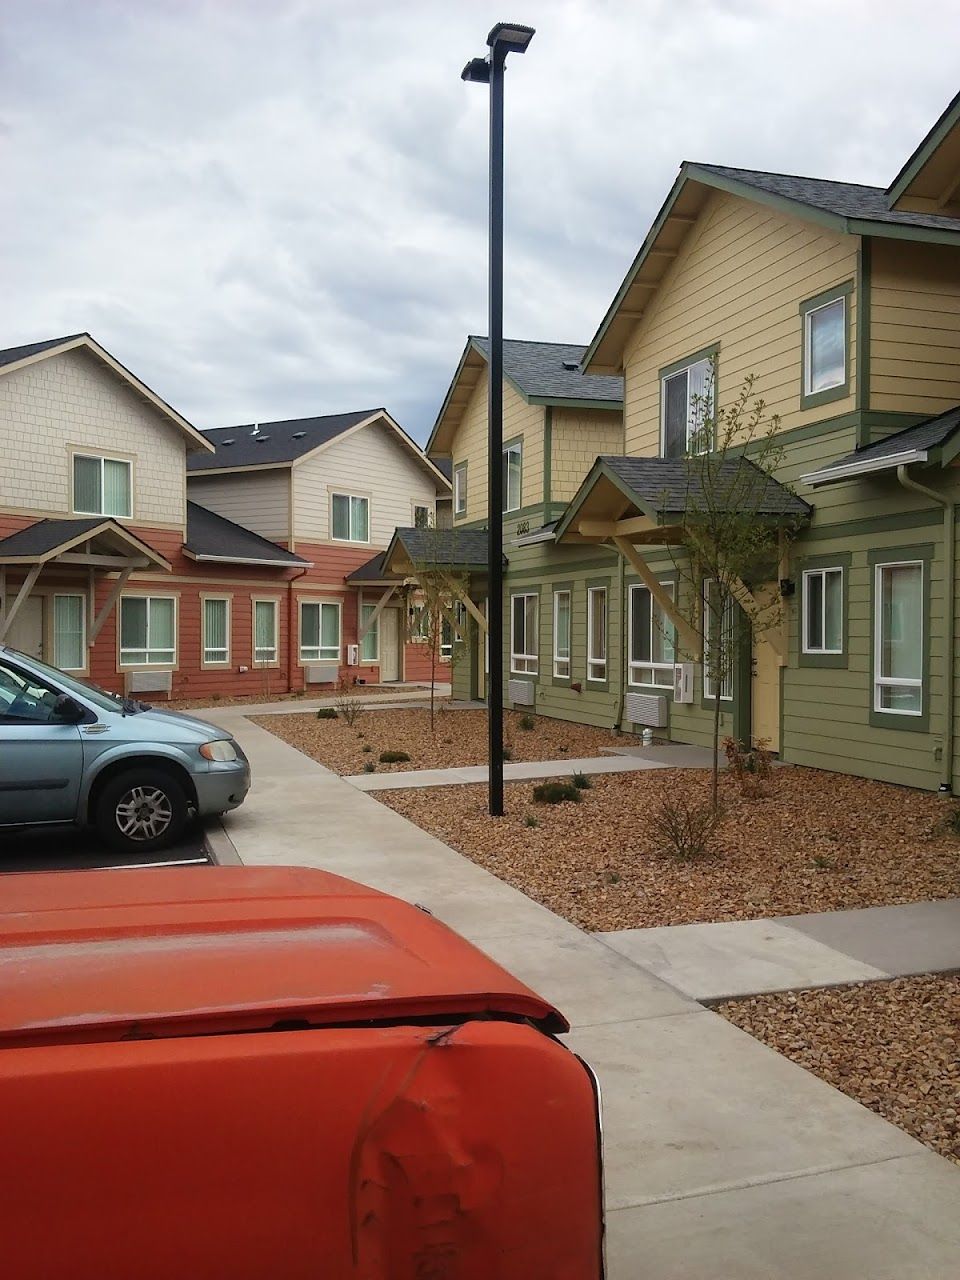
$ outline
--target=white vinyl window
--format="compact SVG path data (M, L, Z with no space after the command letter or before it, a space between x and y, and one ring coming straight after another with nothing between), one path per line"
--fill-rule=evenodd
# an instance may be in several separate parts
M733 696L734 645L735 641L734 600L728 592L723 604L722 616L718 618L719 602L716 584L711 580L704 580L703 595L704 626L703 661L703 690L705 699L713 699L715 695L714 681L711 674L715 641L719 633L719 661L722 665L722 677L720 685L720 700L731 700Z
M675 626L667 617L646 586L637 584L630 587L629 641L629 684L673 689L676 657ZM671 598L675 600L675 583L669 579L659 584Z
M897 715L920 716L923 710L923 561L901 561L875 565L875 599L874 710Z
M323 661L339 661L341 640L341 607L339 602L327 601L300 601L300 662Z
M553 647L553 673L555 677L569 678L571 673L571 592L567 590L557 590L553 596L554 618Z
M340 541L369 542L369 498L362 496L334 493L332 497L332 539Z
M65 671L83 670L86 665L86 621L85 598L81 595L59 594L54 596L53 626L54 666Z
M843 385L846 380L846 300L842 296L805 312L804 316L805 372L804 394L812 395Z
M803 570L802 626L803 630L803 652L811 654L823 654L838 655L843 652L843 570L839 566L820 569Z
M681 457L687 454L705 452L711 445L705 429L713 413L713 362L709 359L702 359L662 377L661 382L661 456L666 457Z
M467 462L457 464L454 468L453 481L454 514L463 514L467 508Z
M458 633L462 639L465 630L467 613L465 606L458 600L453 603L453 618L456 630L446 615L442 615L441 630L440 654L441 659L448 660L452 657L455 638Z
M261 664L272 664L278 661L278 604L276 600L255 600L254 605L254 662Z
M519 594L511 597L511 671L518 674L537 674L538 664L539 600L538 594Z
M415 528L421 529L432 528L435 522L434 513L435 508L431 505L415 503L413 506L413 523Z
M504 513L519 510L521 506L522 442L516 441L504 448L502 455L502 509Z
M375 663L379 661L379 614L366 631L360 644L360 652L361 660L366 663ZM368 622L376 610L376 605L372 603L363 603L360 609L360 622L362 626Z
M76 513L128 517L132 515L131 462L124 460L92 455L73 454L73 509Z
M120 665L173 665L176 659L176 603L173 597L123 596L120 603Z
M227 665L230 660L230 601L226 598L204 598L202 602L202 645L204 665Z
M588 633L587 676L588 680L604 681L607 677L607 592L605 587L588 588L587 596L588 610Z

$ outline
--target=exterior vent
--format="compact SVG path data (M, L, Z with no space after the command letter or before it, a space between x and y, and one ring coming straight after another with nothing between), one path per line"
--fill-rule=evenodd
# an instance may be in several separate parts
M562 367L568 371L578 371L580 368L580 363L575 360L562 360Z
M261 443L269 441L270 437L269 435L258 434L256 438L258 443Z
M154 671L146 670L144 671L131 671L126 674L125 685L127 694L146 692L156 693L160 692L170 694L172 687L172 671Z
M519 679L510 679L508 683L508 695L509 701L515 704L525 706L533 706L535 701L535 685L530 681Z
M321 684L336 683L339 677L339 666L335 663L309 664L305 669L305 679L307 684Z
M628 693L625 697L625 717L628 722L656 728L667 727L667 699L663 696L634 693Z
M293 434L292 439L300 439L305 438L307 433L304 431L298 431Z
M234 444L234 440L232 439L227 439L220 442L220 446L230 446Z

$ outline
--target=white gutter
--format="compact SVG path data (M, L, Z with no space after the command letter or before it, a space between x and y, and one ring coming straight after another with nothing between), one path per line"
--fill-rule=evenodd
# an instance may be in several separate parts
M314 567L313 562L294 561L290 562L274 560L216 555L199 554L185 549L183 553L196 562L212 562L274 567L281 568L300 568L305 569Z
M517 546L524 546L547 542L551 542L555 540L555 530L549 530L547 531L537 531L533 533L517 537L511 540L510 545Z
M903 466L918 462L926 462L928 457L927 450L910 450L849 464L842 467L829 467L800 476L802 483L813 486Z

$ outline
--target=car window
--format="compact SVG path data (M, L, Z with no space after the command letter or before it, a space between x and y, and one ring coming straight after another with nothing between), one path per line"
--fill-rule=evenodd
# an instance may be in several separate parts
M49 723L55 719L54 708L59 694L34 677L29 676L0 661L0 723Z

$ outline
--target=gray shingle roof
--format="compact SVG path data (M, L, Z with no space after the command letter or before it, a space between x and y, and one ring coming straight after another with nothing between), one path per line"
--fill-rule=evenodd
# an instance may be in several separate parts
M882 188L849 183L693 162L695 168L740 182L746 185L841 217L942 230L960 231L960 219L936 215L890 210L888 192Z
M203 434L217 448L214 454L191 455L186 462L191 473L207 470L292 462L301 456L328 442L379 411L375 408L362 411L264 423L260 423L258 433L254 434L254 423L210 429Z
M393 537L401 543L414 565L439 565L455 567L486 566L488 554L488 539L486 529L464 528L437 529L397 528Z
M834 470L845 469L856 463L879 462L911 451L926 451L942 445L960 426L960 405L930 419L905 429L838 459L818 469L820 475Z
M44 555L59 546L109 521L109 517L95 516L75 519L43 519L0 540L0 557L16 556Z
M623 378L611 376L587 375L580 372L579 365L587 349L584 345L512 340L504 340L504 371L517 385L525 395L552 399L588 400L609 402L612 409L623 403ZM471 340L487 358L489 346L487 337L471 336ZM564 368L564 362L577 365L572 369Z
M5 366L56 347L80 337L89 336L85 334L74 334L0 350L0 367Z
M369 560L346 576L346 582L377 582L387 579L395 578L399 579L398 575L386 574L383 567L386 552L382 551L378 553Z
M185 548L195 555L230 559L247 563L269 561L280 567L305 565L309 562L251 531L192 501L187 502L187 532Z
M597 461L609 469L645 507L665 516L683 515L691 499L698 501L703 492L701 465L697 458L678 458L601 456ZM759 516L806 517L811 509L808 504L745 457L726 458L720 465L717 493L722 493L722 484L727 483L733 500Z

